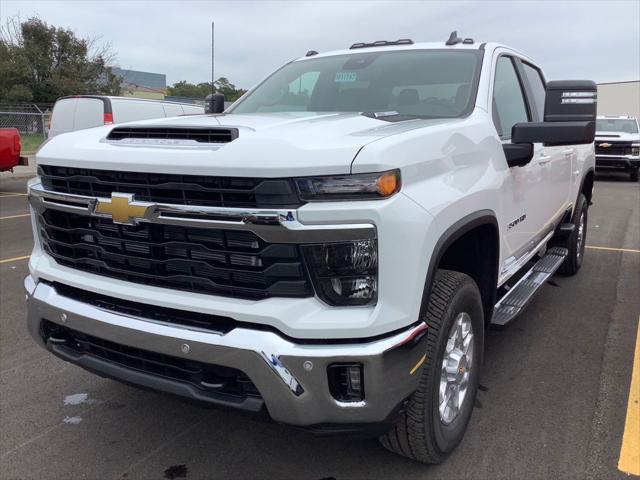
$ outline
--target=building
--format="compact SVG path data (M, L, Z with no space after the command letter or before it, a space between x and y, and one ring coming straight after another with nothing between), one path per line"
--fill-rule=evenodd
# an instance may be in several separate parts
M632 81L604 83L598 84L598 115L604 115L634 116L640 119L640 80Z
M132 70L112 67L112 72L123 79L122 84L122 95L140 98L163 100L167 91L166 80L166 75L162 74Z

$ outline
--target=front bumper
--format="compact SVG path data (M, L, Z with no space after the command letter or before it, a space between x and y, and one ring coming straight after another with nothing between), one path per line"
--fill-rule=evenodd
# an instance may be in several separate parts
M247 328L236 328L225 334L172 325L116 313L63 296L50 284L28 276L24 281L28 307L28 330L40 345L66 360L99 374L137 385L167 392L221 406L259 412L264 407L275 421L302 427L330 431L331 427L367 425L389 422L404 400L416 390L424 357L427 325L420 323L401 332L366 342L296 342L271 331ZM163 355L236 369L245 373L260 393L260 398L253 397L233 402L212 396L192 385L175 381L86 355L68 352L63 346L44 339L40 329L43 320L110 342ZM327 367L336 363L362 363L365 398L359 402L339 402L330 394Z
M612 169L631 170L640 168L640 157L627 155L625 156L620 156L596 155L596 169Z

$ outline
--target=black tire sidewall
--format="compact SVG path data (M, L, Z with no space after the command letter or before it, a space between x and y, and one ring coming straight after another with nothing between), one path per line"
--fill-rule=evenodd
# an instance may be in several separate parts
M426 405L431 405L431 412L425 412L431 419L435 443L440 451L445 455L453 450L461 441L473 410L479 379L479 373L482 362L482 357L484 338L484 325L483 312L480 294L475 284L471 281L463 284L453 297L446 310L437 341L437 358L433 364L434 371L432 376L431 395L433 400ZM450 329L457 315L462 312L470 314L474 335L474 356L468 389L461 411L451 424L445 425L440 421L439 406L439 392L440 372Z

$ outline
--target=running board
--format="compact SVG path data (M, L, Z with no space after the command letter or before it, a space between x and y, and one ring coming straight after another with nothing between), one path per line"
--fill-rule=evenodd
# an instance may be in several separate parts
M534 296L539 289L555 272L561 265L567 256L569 251L565 248L559 247L554 247L549 249L545 255L501 298L495 306L491 324L499 326L504 326L513 320L516 316L520 314Z

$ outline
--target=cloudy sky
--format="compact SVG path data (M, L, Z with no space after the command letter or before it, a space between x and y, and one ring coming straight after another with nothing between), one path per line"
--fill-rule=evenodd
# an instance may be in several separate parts
M3 23L10 17L17 15L24 19L35 15L56 26L68 27L81 36L100 36L113 45L119 67L165 73L169 84L183 79L194 83L210 79L210 46L211 20L216 24L216 76L226 76L237 85L247 89L284 62L303 55L309 49L323 51L343 48L355 42L383 39L411 38L415 41L444 41L451 30L457 29L459 34L480 41L499 41L523 51L538 61L550 79L569 79L586 78L602 82L640 79L640 0L564 1L545 0L529 1L344 1L180 1L174 0L124 1L58 1L0 0L0 16Z

